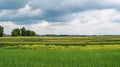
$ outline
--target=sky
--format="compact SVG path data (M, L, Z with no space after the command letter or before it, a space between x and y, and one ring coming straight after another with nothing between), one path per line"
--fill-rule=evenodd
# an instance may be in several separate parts
M15 28L20 28L24 27L27 29L29 29L34 31L38 34L42 35L47 34L58 34L77 35L120 35L120 0L0 0L0 25L3 26L6 34L11 34L11 31Z

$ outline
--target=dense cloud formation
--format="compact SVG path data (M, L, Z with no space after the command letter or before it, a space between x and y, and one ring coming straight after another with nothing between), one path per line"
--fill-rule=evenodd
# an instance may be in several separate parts
M4 9L2 10L7 9L5 10L10 9L18 9L24 7L28 2L28 0L18 0L20 1L16 0L0 0L0 8L1 10Z
M39 34L79 34L85 35L89 34L91 35L98 34L115 34L119 35L120 34L119 30L120 31L119 27L120 27L120 5L120 1L118 0L19 0L21 1L13 0L1 0L0 3L0 25L2 25L5 27L7 35L8 34L10 34L10 32L13 28L17 27L19 28L25 26L28 28L30 28L35 31Z

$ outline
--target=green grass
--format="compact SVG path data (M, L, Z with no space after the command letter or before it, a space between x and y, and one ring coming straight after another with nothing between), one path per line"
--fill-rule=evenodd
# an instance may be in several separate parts
M58 36L37 36L35 37L1 37L0 40L0 67L120 67L120 63L119 65L120 59L120 36L84 36L86 37L78 36L66 36L62 37Z
M27 45L25 44L31 45L35 44L44 45L65 45L63 46L70 45L102 45L106 44L110 45L115 44L120 44L120 36L87 36L83 37L79 36L75 37L77 36L71 36L73 37L67 36L63 37L57 36L38 36L34 37L4 37L0 38L0 44L1 46L8 45Z
M23 50L17 49L0 49L0 67L120 67L120 63L119 65L120 59L120 49L108 49L100 50L102 49L92 50L37 50L21 49Z

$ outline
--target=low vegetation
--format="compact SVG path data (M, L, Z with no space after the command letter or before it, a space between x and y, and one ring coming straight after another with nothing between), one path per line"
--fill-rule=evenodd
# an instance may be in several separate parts
M120 36L83 36L85 37L79 36L67 36L63 37L59 36L37 36L35 37L4 37L0 38L0 46L11 45L35 45L33 44L42 45L56 45L71 46L69 45L73 46L71 45L75 46L79 46L79 45L83 46L90 45L111 45L118 44L119 46L120 42Z
M28 49L41 50L87 50L91 49L89 50L100 49L120 49L120 45L114 45L116 44L112 45L94 45L80 46L62 46L58 45L60 46L52 45L46 45L48 46L44 45L21 45L11 46L7 46L1 48L12 49Z
M102 50L104 49L90 50L37 50L21 49L23 50L19 49L0 49L0 67L120 67L120 63L119 65L120 59L120 49L106 49Z

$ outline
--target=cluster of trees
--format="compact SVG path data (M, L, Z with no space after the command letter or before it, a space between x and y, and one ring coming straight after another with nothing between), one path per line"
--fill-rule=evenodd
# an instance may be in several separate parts
M37 34L35 32L30 30L26 30L24 26L23 28L19 29L20 28L13 29L11 33L13 37L14 36L35 36Z
M4 29L1 25L0 27L0 36L1 38L4 34L3 31L4 33Z
M34 31L30 30L26 30L24 26L23 28L19 29L20 28L13 29L11 33L12 36L36 36L36 33ZM1 25L0 27L0 36L1 38L4 34L4 29Z

